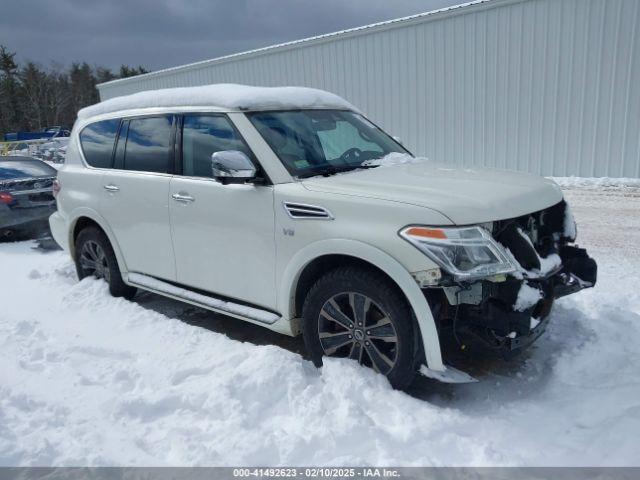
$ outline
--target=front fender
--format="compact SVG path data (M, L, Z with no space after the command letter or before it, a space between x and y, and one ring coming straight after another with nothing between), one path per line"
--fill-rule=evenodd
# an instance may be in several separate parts
M428 303L421 290L409 272L397 261L382 250L361 241L346 239L330 239L315 242L298 251L290 260L285 268L280 281L278 304L284 318L291 319L295 316L295 297L298 280L305 267L312 261L324 255L344 255L354 257L365 261L385 272L398 286L405 295L416 317L423 342L427 365L431 370L444 370L436 325Z

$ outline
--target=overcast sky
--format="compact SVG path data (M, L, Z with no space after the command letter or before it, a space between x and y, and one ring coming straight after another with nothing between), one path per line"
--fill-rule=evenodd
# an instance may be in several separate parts
M142 65L151 70L174 66L312 36L423 12L460 3L464 0L127 0L22 0L3 2L0 18L0 44L17 53L19 61L32 60L48 66L52 61L66 66L73 61L86 61L91 64L117 68L120 64Z

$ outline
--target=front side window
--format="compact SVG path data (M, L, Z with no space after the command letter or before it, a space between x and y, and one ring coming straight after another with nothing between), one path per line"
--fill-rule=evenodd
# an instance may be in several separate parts
M397 142L362 116L353 112L333 110L304 110L292 111L259 112L248 114L250 120L277 155L290 173L295 176L304 177L350 170L361 167L364 161L380 158L392 152L409 153Z
M110 119L91 124L84 128L80 134L80 141L85 159L90 166L100 168L110 168L112 159L114 144L120 121L119 119Z
M164 173L168 172L171 148L172 116L132 118L129 123L124 156L124 169L129 170Z
M252 154L240 135L234 128L228 118L223 115L184 115L182 142L183 176L212 177L212 154L219 151L232 150L241 151L251 158Z

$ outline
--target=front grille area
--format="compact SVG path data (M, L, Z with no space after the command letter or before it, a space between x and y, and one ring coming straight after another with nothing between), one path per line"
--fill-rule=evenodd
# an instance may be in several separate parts
M535 252L541 257L546 257L553 253L558 253L563 240L563 231L566 203L562 201L545 209L515 218L495 222L493 229L493 235L496 240L509 249L525 269L535 268L538 261L536 257ZM531 245L536 251L531 253Z

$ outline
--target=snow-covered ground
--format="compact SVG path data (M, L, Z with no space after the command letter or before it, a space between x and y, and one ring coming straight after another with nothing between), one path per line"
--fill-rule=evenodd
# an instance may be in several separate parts
M600 272L598 287L558 301L548 331L526 354L510 363L482 360L471 366L480 383L454 386L423 379L415 385L410 395L392 390L383 378L348 361L332 360L320 372L300 356L302 342L150 294L140 294L134 302L109 297L105 284L90 279L77 283L71 262L63 253L34 251L32 243L0 244L0 465L362 465L640 465L640 212L640 188L567 180L564 185L579 225L579 239L599 262Z

